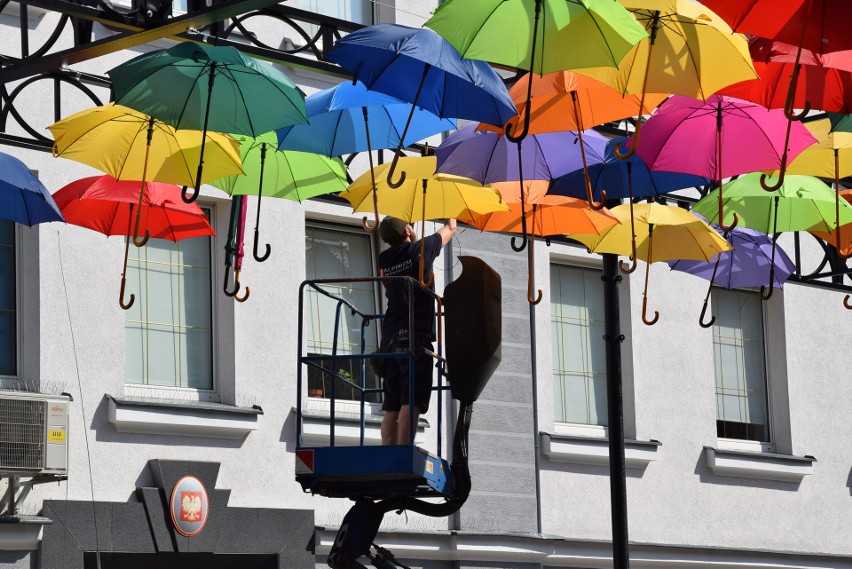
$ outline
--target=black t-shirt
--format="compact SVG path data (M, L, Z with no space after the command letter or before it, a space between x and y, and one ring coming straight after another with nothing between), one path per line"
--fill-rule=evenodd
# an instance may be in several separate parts
M409 276L417 279L419 275L419 266L421 242L411 243L407 241L381 252L378 259L378 264L383 276ZM409 283L389 282L385 284L387 307L382 328L382 338L389 338L401 330L408 330L408 306L406 300ZM434 337L436 329L434 298L415 284L414 288L414 329L419 332L430 332ZM437 233L425 238L424 251L424 280L428 278L433 266L433 261L440 253L442 246L442 237Z

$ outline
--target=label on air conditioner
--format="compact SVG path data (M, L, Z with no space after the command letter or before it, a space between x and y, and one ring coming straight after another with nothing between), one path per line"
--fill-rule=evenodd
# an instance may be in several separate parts
M50 429L47 433L48 442L55 443L65 443L65 430L61 429Z
M51 420L56 419L60 419L63 423L65 418L66 410L66 404L59 402L50 402L48 405L49 417Z

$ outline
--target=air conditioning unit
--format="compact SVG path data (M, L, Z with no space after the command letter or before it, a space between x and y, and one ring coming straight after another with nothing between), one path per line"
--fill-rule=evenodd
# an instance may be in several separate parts
M69 396L12 391L0 391L0 475L33 476L39 474L66 474L68 463L68 411L70 400Z

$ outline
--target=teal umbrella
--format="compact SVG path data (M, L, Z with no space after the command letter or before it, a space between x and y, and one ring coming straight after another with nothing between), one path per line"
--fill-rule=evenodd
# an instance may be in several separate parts
M240 154L245 174L226 177L213 181L212 185L232 195L258 195L253 257L260 263L267 259L271 251L270 244L265 244L265 254L259 255L259 227L261 198L265 196L289 199L299 202L320 195L344 191L347 187L346 167L339 158L330 158L313 153L294 151L279 151L277 133L269 132L255 138L243 135L234 135L240 143Z
M287 126L307 122L303 93L291 79L273 67L246 56L235 48L227 46L212 46L188 42L166 49L141 55L108 71L116 102L159 119L177 129L187 129L240 134L255 136ZM204 140L203 136L194 192L190 197L184 189L183 199L189 203L197 198L204 158Z

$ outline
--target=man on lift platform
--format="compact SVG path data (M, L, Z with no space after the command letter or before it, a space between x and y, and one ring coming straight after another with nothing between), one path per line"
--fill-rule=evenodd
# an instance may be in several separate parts
M411 411L410 406L408 358L389 358L383 370L384 416L381 428L382 445L409 444L409 414L413 412L413 424L417 424L420 414L427 412L431 395L433 360L424 350L432 351L432 344L436 335L435 303L433 297L418 287L414 286L413 313L414 327L413 346L409 347L408 317L409 313L407 284L396 282L385 283L387 307L382 327L382 345L390 345L389 352L405 353L411 351L414 355L415 409ZM418 277L421 245L412 226L402 220L388 216L381 221L379 232L381 239L390 246L378 256L380 276L401 276ZM456 219L448 219L436 233L424 239L424 275L431 275L433 261L456 232Z

